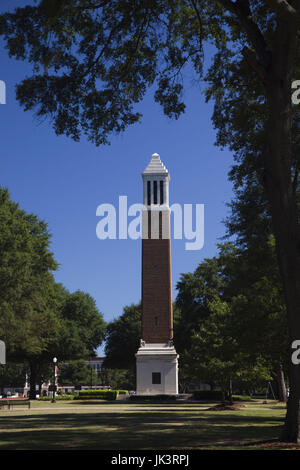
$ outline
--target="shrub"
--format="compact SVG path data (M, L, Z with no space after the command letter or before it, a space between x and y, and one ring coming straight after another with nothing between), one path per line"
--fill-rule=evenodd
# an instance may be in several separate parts
M71 400L75 398L75 396L73 393L72 395L68 394L64 394L62 395L55 395L55 399L56 401L65 400ZM46 397L41 397L37 400L42 401L50 401L52 400L52 396L48 396Z
M196 390L193 392L193 396L192 398L196 400L204 400L217 401L221 401L223 400L223 396L221 391L211 391L213 390L207 391Z
M254 399L250 396L244 395L233 395L233 400L236 401L251 401Z
M91 399L98 399L111 400L115 400L117 395L115 391L105 390L81 390L76 398L77 399L84 399L82 400Z
M119 394L128 394L128 390L80 390L78 396L74 398L77 399L95 399L112 400L116 400Z

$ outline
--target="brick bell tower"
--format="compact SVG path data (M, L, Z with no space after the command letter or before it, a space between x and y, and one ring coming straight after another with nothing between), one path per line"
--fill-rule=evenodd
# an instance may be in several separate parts
M142 174L143 182L143 201L144 207L142 215L142 326L140 348L136 354L137 374L137 394L142 395L169 394L178 394L178 356L173 345L173 323L172 300L170 226L169 189L170 174L162 163L158 154L153 154L150 162Z

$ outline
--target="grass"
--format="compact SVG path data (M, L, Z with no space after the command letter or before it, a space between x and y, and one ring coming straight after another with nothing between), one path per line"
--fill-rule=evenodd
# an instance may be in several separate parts
M92 401L64 401L53 404L48 402L33 402L30 410L20 407L9 411L0 409L0 450L9 449L44 450L69 449L112 449L116 450L159 449L257 449L270 448L267 442L278 438L286 411L285 406L272 401L263 405L261 400L253 400L242 404L241 410L227 411L212 411L207 409L214 403L179 403L159 404L120 402L110 403L90 400Z

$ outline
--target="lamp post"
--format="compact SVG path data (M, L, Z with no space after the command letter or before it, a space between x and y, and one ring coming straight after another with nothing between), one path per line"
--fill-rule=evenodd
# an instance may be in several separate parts
M53 396L51 401L52 403L56 403L55 396L56 380L56 367L57 359L55 356L53 359L54 368L53 385Z

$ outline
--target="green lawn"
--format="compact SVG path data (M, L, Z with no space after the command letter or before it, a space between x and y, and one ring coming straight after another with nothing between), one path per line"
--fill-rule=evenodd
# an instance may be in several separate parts
M12 410L0 409L0 450L9 449L54 449L175 449L258 449L269 448L270 444L263 442L277 439L285 414L285 406L271 401L263 405L261 400L243 403L244 407L237 411L211 411L207 409L214 404L185 403L163 404L142 404L122 402L109 403L99 402L64 401L53 404L49 402L33 402L30 410L17 407Z

